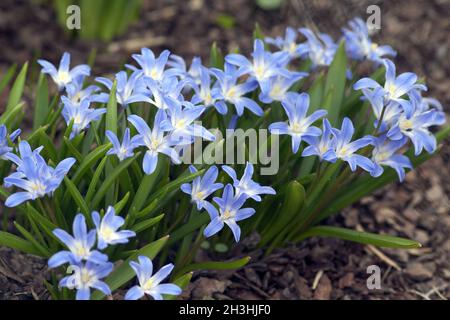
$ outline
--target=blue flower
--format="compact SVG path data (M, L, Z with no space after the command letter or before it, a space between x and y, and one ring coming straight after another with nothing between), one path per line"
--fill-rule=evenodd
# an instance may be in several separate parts
M102 108L94 109L90 108L90 103L89 99L83 99L79 105L75 104L70 100L66 97L61 97L64 106L62 112L63 117L68 125L73 121L72 128L69 138L71 139L77 135L82 131L89 128L91 121L97 121L101 118L102 114L106 113L106 108Z
M220 113L225 114L227 110L226 101L234 105L238 116L242 116L245 108L257 115L262 116L264 112L260 106L256 102L249 98L243 96L246 94L255 90L258 85L256 81L250 80L240 84L237 83L240 75L240 72L230 64L226 63L224 67L224 71L213 68L211 71L217 79L216 88L213 98L216 99L215 106Z
M253 59L251 61L241 54L228 54L225 58L226 62L239 67L239 75L248 74L258 81L260 84L265 81L274 76L281 75L288 77L290 76L290 72L285 67L289 61L289 53L281 51L280 52L272 53L264 49L264 42L258 38L254 42L254 47L252 55Z
M75 105L80 105L81 101L87 99L91 102L95 102L106 103L108 100L108 94L95 94L101 89L95 85L91 85L83 89L84 76L79 76L75 78L74 77L73 81L66 86L66 94L68 99Z
M154 80L150 78L144 78L143 83L148 87L150 94L149 102L155 106L159 109L167 110L170 105L177 103L182 87L179 87L179 83L172 82L172 79L176 79L175 77L171 77L161 83L158 83Z
M193 83L193 88L195 93L192 98L191 102L194 104L202 103L206 107L214 106L218 112L223 115L227 113L227 109L226 104L222 103L216 103L216 98L220 95L218 86L211 88L211 73L209 69L202 67L201 69L200 82L199 84Z
M175 265L171 264L168 264L164 266L157 272L153 275L153 265L151 259L145 256L139 256L138 259L139 263L132 261L129 264L136 274L140 285L136 285L129 289L125 296L125 300L138 300L146 294L150 295L156 300L163 300L163 294L172 295L179 295L182 291L180 287L174 284L168 283L164 284L160 284L172 271Z
M405 103L409 105L408 110L412 110L410 115L404 112L400 114L395 122L387 133L387 137L392 140L399 140L406 136L412 141L415 149L415 156L419 155L424 148L429 153L433 153L436 149L436 139L433 134L429 131L429 127L437 125L441 125L445 123L445 115L443 112L433 108L431 109L422 109L428 106L413 98Z
M213 201L219 205L219 211L211 204L208 203L205 207L210 215L211 221L204 230L205 237L209 237L217 233L227 224L234 236L236 242L239 242L241 231L237 223L239 221L249 218L255 213L255 209L251 208L242 208L242 206L248 197L243 194L237 197L234 194L233 187L231 184L227 184L224 189L222 198L215 197Z
M370 102L373 112L376 118L374 125L376 128L378 125L378 121L382 120L382 124L380 126L379 131L384 132L388 130L388 128L392 126L394 122L403 111L402 106L398 103L394 101L389 101L385 107L384 90L381 88L377 88L373 90L367 89L362 89L363 94L366 99ZM383 114L383 119L380 118ZM384 114L382 113L384 108Z
M218 176L218 168L215 166L211 166L202 177L196 177L192 183L193 184L186 183L181 185L181 190L185 193L191 195L192 202L196 203L198 210L201 210L204 206L207 197L219 189L223 188L223 183L215 183ZM196 168L192 164L189 168L190 172L193 173L197 172Z
M77 264L69 266L68 271L72 272L72 274L61 279L58 286L77 290L76 295L76 300L90 300L90 288L96 289L107 295L111 295L111 291L108 285L100 280L110 274L113 269L113 264L109 262L98 264L89 261L84 264Z
M299 30L307 39L306 43L308 47L307 52L308 56L312 63L312 67L313 69L317 67L330 65L333 60L336 50L338 46L328 34L320 33L316 36L310 29L304 28L300 28Z
M85 217L80 213L75 216L73 224L73 236L69 235L66 231L58 228L53 230L53 234L70 250L63 250L56 253L49 259L48 264L49 268L54 268L66 263L73 264L78 264L83 261L90 261L97 264L104 264L108 259L107 255L103 254L96 250L92 250L96 240L96 230L94 229L87 232Z
M102 219L97 211L92 211L92 218L97 231L97 248L101 250L105 249L108 245L121 244L129 242L128 238L136 236L135 232L128 230L123 230L117 231L125 222L123 218L115 215L115 211L114 207L110 206L107 209L106 213Z
M273 77L261 85L261 92L259 96L260 101L268 104L274 101L282 101L286 99L288 95L289 90L293 85L295 83L308 75L308 73L302 72L292 72L290 77L279 76Z
M50 167L39 153L43 148L39 148L33 151L27 141L21 141L19 147L20 157L10 153L7 157L17 165L16 171L4 179L4 183L5 187L16 186L24 190L11 195L6 199L5 204L8 207L15 207L28 200L34 200L46 196L51 196L61 183L64 177L76 161L73 157L62 160L55 168Z
M309 47L305 44L296 44L297 35L296 30L290 27L286 28L285 38L279 37L273 38L267 37L264 41L269 44L273 45L282 51L287 52L292 59L300 57L306 53Z
M256 201L260 202L261 200L260 194L277 194L273 188L266 186L262 186L258 183L252 180L252 178L254 171L253 163L247 162L244 172L241 178L242 179L238 179L235 171L232 167L225 165L221 168L231 177L233 181L233 185L236 190L236 197L239 197L241 195L245 195L246 198L251 198Z
M22 130L18 129L16 130L8 136L7 129L5 125L0 125L0 159L4 159L5 160L9 159L9 156L10 152L14 149L11 147L9 147L9 141L13 142L20 134Z
M137 115L130 115L127 120L131 122L138 132L140 137L140 144L145 146L148 149L144 155L143 162L143 169L146 174L150 174L155 171L158 160L158 154L161 153L165 154L171 158L174 163L180 163L181 161L178 154L175 149L172 148L173 144L170 140L168 136L164 135L164 133L161 129L161 123L166 119L166 115L163 110L159 110L156 114L153 129L151 130L145 121Z
M399 103L410 116L412 110L406 100L401 97L409 93L413 90L427 90L425 85L417 83L417 75L411 72L405 72L396 77L396 69L394 63L388 59L384 59L383 62L386 68L385 81L384 86L382 86L377 82L370 78L363 78L357 81L352 87L357 90L368 88L373 89L381 88L383 93L384 101L384 105L386 105L391 101Z
M152 79L159 82L163 80L165 76L173 75L173 71L164 69L168 61L170 55L170 51L166 50L163 51L157 59L151 49L145 48L141 48L141 54L132 54L133 59L137 62L141 69L139 69L131 65L125 65L130 69L134 71L142 71L143 75Z
M79 65L70 70L70 53L65 52L61 59L60 64L58 69L51 63L45 60L40 60L36 61L42 66L41 72L50 75L55 83L57 84L59 89L61 90L63 89L76 78L80 76L90 76L90 67L85 64Z
M126 128L124 133L122 145L119 141L116 135L111 131L107 130L106 135L109 140L113 146L107 153L109 156L114 154L119 158L120 162L134 155L134 149L140 146L141 139L139 136L135 136L132 138L130 138L130 129Z
M141 78L142 73L138 71L133 72L128 79L127 73L124 71L120 71L115 76L117 85L116 86L116 98L118 103L122 105L125 109L129 104L137 102L146 102L151 103L150 99ZM97 77L96 81L104 85L110 90L112 89L113 83L110 79L102 77Z
M328 119L323 119L322 132L321 138L315 137L308 137L307 141L309 145L303 150L302 155L304 157L313 155L318 156L321 161L323 160L334 163L338 159L334 150L336 146L336 142L334 136L333 129Z
M193 58L189 69L188 69L185 61L182 57L172 54L169 59L168 65L172 67L172 68L168 70L174 70L172 71L183 79L192 79L195 83L200 84L201 80L201 76L202 62L200 57L195 57Z
M349 22L350 29L344 28L343 29L347 54L353 59L358 60L362 60L367 59L376 63L380 63L385 56L396 57L396 52L388 45L379 46L370 39L368 27L364 21L360 18L355 18Z
M395 141L389 140L384 135L376 138L374 136L372 144L375 146L372 152L373 170L369 173L375 177L379 176L384 172L383 166L387 166L395 169L398 175L401 182L404 180L405 174L405 168L412 169L412 165L408 157L397 152L399 150L404 146L408 139L403 139Z
M191 103L186 101L175 101L177 102L169 106L169 117L161 122L161 130L170 132L170 139L177 145L183 145L190 144L194 141L195 137L201 137L209 141L214 141L216 136L202 126L193 122L201 116L206 109L202 106L195 106Z
M371 160L361 155L354 153L364 147L368 145L372 142L372 138L368 136L356 140L351 142L354 132L354 128L352 123L350 119L346 117L343 120L341 130L334 129L335 139L335 153L337 157L348 163L352 171L355 171L358 166L367 171L371 172L373 168L373 164Z
M328 113L324 110L318 110L314 112L309 116L306 116L309 106L310 101L308 93L297 94L292 92L288 96L282 103L282 105L288 117L288 123L284 122L277 122L273 123L269 126L269 130L272 134L285 135L290 135L292 138L292 151L297 154L301 142L305 137L320 136L321 130L314 126L311 125Z

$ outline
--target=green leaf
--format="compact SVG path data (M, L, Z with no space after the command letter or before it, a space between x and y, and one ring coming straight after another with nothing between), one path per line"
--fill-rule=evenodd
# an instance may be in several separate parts
M45 131L39 131L38 138L39 136L39 144L43 146L44 146L43 153L48 155L49 159L52 159L53 161L57 161L58 159L57 151L56 151L54 142L52 140L47 134Z
M292 226L293 222L298 215L301 208L304 203L305 197L305 190L303 186L298 182L294 180L289 183L286 189L283 203L278 213L274 216L273 223L269 224L268 228L266 232L262 234L262 240L260 244L263 246L271 242L271 246L276 245L275 237L288 231Z
M231 29L235 26L236 22L235 18L233 16L226 14L221 13L223 14L218 14L216 18L216 24L220 27L224 29Z
M106 153L111 147L111 143L107 143L109 144L105 144L98 147L86 156L83 161L78 168L74 175L72 179L72 181L75 185L79 183L87 171L91 169L99 159L104 157Z
M5 74L0 81L0 94L2 93L5 88L9 83L13 77L15 73L17 66L16 64L15 64L8 68L8 69Z
M183 238L187 235L198 229L202 226L206 224L210 219L208 215L198 214L193 216L192 220L182 226L172 233L171 236L170 240L168 241L168 245L171 245L175 243L179 240Z
M123 161L111 172L109 176L107 176L105 180L100 187L97 192L92 202L91 206L94 210L98 206L100 202L103 198L110 187L113 183L128 166L139 156L139 153L138 153L134 156Z
M182 290L187 287L192 277L193 273L191 272L189 272L174 280L173 283L179 286ZM170 295L163 295L164 299L167 300L172 300L176 298L178 296Z
M280 8L282 3L282 0L256 0L257 5L263 9L266 10L275 10Z
M220 50L217 46L217 43L215 42L214 41L212 47L211 45L210 58L210 66L215 68L219 68L222 69L224 64L224 58Z
M4 246L24 252L38 256L42 256L41 252L31 243L30 242L10 233L6 232L0 231L0 246Z
M294 240L295 242L300 241L308 237L316 236L327 237L333 237L364 244L368 244L380 247L407 249L420 248L421 244L416 241L393 236L377 234L352 230L344 228L327 226L316 226L318 227L313 227L301 234L296 238Z
M153 194L148 200L150 206L154 205L152 203L155 199L159 198L161 202L164 197L164 195L166 195L179 188L183 183L187 183L192 181L192 180L198 176L200 176L205 172L205 168L194 173L189 174L187 175L181 176L177 179L167 184L162 188L158 191ZM137 213L137 217L141 217L149 210L145 210L148 208L144 208L143 210Z
M22 68L15 81L10 92L7 104L6 110L8 110L19 104L20 100L22 96L25 84L26 77L28 66L28 62L26 62Z
M164 213L153 218L147 219L141 222L136 224L132 227L131 226L131 230L137 233L144 231L156 224L164 217Z
M7 125L8 129L11 129L11 124L14 123L17 118L17 116L22 110L25 105L24 101L20 102L15 106L6 110L0 117L0 124L3 124Z
M325 97L332 91L332 99L327 100L330 101L323 106L328 112L327 118L329 119L332 125L337 126L337 123L344 96L345 86L346 80L347 60L344 41L341 41L335 55L333 60L329 68L327 76L325 83L325 87L324 96Z
M130 280L136 275L129 265L129 262L137 259L137 257L141 255L149 257L150 259L154 259L155 257L164 246L169 238L169 236L166 236L158 240L147 245L131 255L131 256L112 272L107 278L105 282L109 285L112 292ZM104 294L98 291L95 291L92 296L92 300L98 300L104 297Z
M71 140L70 140L65 136L63 137L64 141L64 142L71 154L72 155L76 158L77 162L81 163L82 162L84 158L83 156L76 148L73 144Z
M18 223L14 221L14 224L17 229L25 238L27 240L40 252L39 256L48 258L51 254L48 250L40 244L38 242L34 237L34 236Z
M168 163L159 157L157 166L152 174L148 175L145 175L142 179L135 196L132 202L131 207L138 211L142 208L147 200L149 195L154 188L157 182L159 182L160 174L165 163Z
M117 111L116 90L117 84L115 80L110 91L109 100L107 104L106 121L106 125L105 130L109 130L112 131L116 136L117 134ZM109 141L106 136L105 139L105 144Z
M259 39L264 40L265 38L265 37L260 27L259 22L258 24L256 21L255 26L253 33L253 39Z
M66 177L64 177L64 181L72 197L77 205L88 220L90 220L90 212L89 208L84 199L76 187L70 179Z
M233 270L241 268L247 264L250 260L249 256L242 258L237 260L224 262L206 262L190 264L179 271L177 274L184 274L191 271L202 270L202 271L207 270Z
M45 74L41 73L39 78L38 83L36 94L36 103L34 111L34 115L33 128L34 130L43 125L45 121L50 110L49 98L48 93L48 86L47 79Z
M59 242L61 241L53 234L53 230L59 227L55 226L49 219L44 216L38 211L29 203L27 203L26 206L27 213L42 229L47 235L50 238Z
M118 202L114 205L114 210L115 208L116 215L119 215L123 209L126 205L130 196L130 192L127 192L123 198Z
M99 164L96 169L93 176L88 188L85 199L86 202L89 203L94 195L95 190L106 163L108 158L104 157Z

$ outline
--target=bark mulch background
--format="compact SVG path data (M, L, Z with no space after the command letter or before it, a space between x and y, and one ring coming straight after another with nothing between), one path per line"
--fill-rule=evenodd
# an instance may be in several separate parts
M215 41L226 52L237 47L247 53L251 50L251 35L255 22L259 23L264 33L271 35L282 35L286 26L305 26L316 27L337 37L341 26L354 16L364 16L368 4L379 4L382 16L382 29L376 40L393 46L398 52L397 63L401 72L411 70L426 78L430 95L440 99L446 111L450 111L450 61L449 57L450 35L450 0L392 1L309 1L285 1L279 10L265 11L257 7L253 1L237 0L217 1L195 0L177 1L149 0L144 2L140 21L134 22L126 34L107 44L85 41L69 40L57 26L54 14L43 5L32 5L24 1L2 1L0 5L0 72L14 62L19 63L41 57L57 62L63 51L71 52L76 63L85 62L92 48L97 48L97 59L93 71L94 75L117 71L132 53L146 46L158 51L166 48L190 60L195 54L207 59L210 45ZM309 239L300 244L277 250L268 256L253 248L257 235L244 240L242 245L234 249L234 254L250 254L253 258L250 264L236 272L210 272L198 273L183 294L183 298L202 299L448 299L450 295L450 165L450 148L447 140L440 154L413 172L408 173L405 183L390 185L330 219L325 223L417 239L423 244L423 248L412 250L398 250L378 249L334 239ZM0 247L0 299L48 299L42 282L48 275L43 260ZM366 285L367 276L366 270L369 265L379 265L382 275L381 290L369 290ZM233 18L232 28L224 29L219 23L224 16Z

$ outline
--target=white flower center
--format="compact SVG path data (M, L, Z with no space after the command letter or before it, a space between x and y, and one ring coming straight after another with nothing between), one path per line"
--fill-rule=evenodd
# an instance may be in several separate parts
M45 186L42 182L38 180L39 181L31 181L30 184L30 188L32 191L34 193L39 196L45 195L46 191L46 187Z
M150 278L142 285L142 289L145 291L150 291L154 286L154 280L152 276L151 278Z
M100 234L103 239L107 242L114 240L115 240L116 236L116 234L114 230L108 226L102 226L100 229Z
M76 241L73 248L73 253L80 257L84 259L88 258L88 257L90 253L89 249L85 247L83 243L79 241Z
M222 221L227 220L231 218L233 218L235 213L227 209L225 211L221 212L221 217L220 217Z
M262 64L257 64L254 69L255 77L259 80L260 80L264 79L266 71L264 64L260 63Z
M70 72L64 71L59 71L57 76L58 80L58 82L65 84L69 83L71 81L71 77L69 73Z
M414 124L412 120L404 119L399 122L399 126L402 131L409 131L413 128Z
M306 129L303 123L299 122L293 122L290 126L290 128L293 134L297 134L299 135L304 133Z

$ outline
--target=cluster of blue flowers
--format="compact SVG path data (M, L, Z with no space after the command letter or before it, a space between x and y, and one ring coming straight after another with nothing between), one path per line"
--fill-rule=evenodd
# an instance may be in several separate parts
M49 259L48 264L51 269L65 264L69 264L67 272L71 274L61 279L59 286L77 290L76 300L88 300L90 296L90 288L96 289L107 295L112 295L109 286L102 279L108 276L113 269L113 263L109 262L107 255L99 250L105 250L108 246L127 243L131 237L135 237L135 232L128 230L119 230L124 224L124 219L116 214L114 208L109 206L103 218L99 212L93 211L91 217L96 228L88 231L84 215L80 213L76 215L73 224L73 236L61 229L55 229L52 233L69 249L57 252ZM147 293L157 299L162 299L162 294L178 295L182 292L178 286L171 284L160 284L170 273L173 268L172 264L166 265L152 277L153 268L151 260L144 256L138 256L139 264L131 260L130 265L137 275L140 284L131 288L126 295L126 300L137 300ZM96 242L98 251L94 249Z
M315 155L326 161L335 162L338 158L347 162L353 171L359 166L376 177L383 172L382 166L390 166L398 171L401 181L404 176L404 168L411 168L410 162L397 155L409 138L413 143L418 155L424 147L427 152L435 151L435 140L428 127L444 123L444 116L435 106L419 94L426 86L417 83L417 76L412 73L405 73L396 77L394 64L386 56L395 56L395 51L390 46L379 46L371 40L367 26L362 19L357 18L349 22L349 28L342 28L348 56L356 60L369 60L386 66L386 80L383 87L370 78L361 79L354 86L355 90L362 89L365 97L371 103L378 121L382 121L379 136L367 136L351 142L354 130L350 119L344 119L341 130L331 127L325 118L321 129L312 124L326 116L325 110L318 110L308 116L309 98L307 94L289 91L294 84L309 73L292 71L288 68L291 61L298 59L309 59L312 63L311 70L329 65L334 57L338 44L327 34L316 34L307 28L296 30L287 28L285 37L260 39L255 40L251 59L236 53L226 55L224 70L202 66L200 58L194 58L189 69L184 59L165 50L157 57L150 49L144 48L140 53L132 56L138 66L126 65L132 74L122 71L115 75L117 101L124 108L135 102L149 103L158 109L151 128L145 120L136 115L129 115L128 120L139 133L131 138L129 128L125 130L122 144L113 132L105 133L114 146L107 154L115 154L121 161L134 155L134 149L142 146L146 148L142 166L146 174L154 173L159 154L165 154L176 164L180 163L180 152L198 137L211 141L215 139L214 135L204 127L195 123L208 108L214 108L219 114L226 115L230 104L235 108L234 120L243 115L245 109L258 116L263 116L263 108L247 94L258 90L261 103L281 102L289 121L272 123L269 128L273 134L286 134L292 136L292 151L297 153L303 140L309 145L302 152L303 156ZM72 137L88 127L90 122L97 120L105 112L104 108L94 109L89 106L94 102L107 102L109 94L99 92L99 86L81 87L85 77L90 73L89 66L82 65L69 70L70 57L64 53L58 70L48 62L40 60L44 72L49 73L61 89L66 89L67 96L61 97L64 105L63 114L67 123L73 122ZM374 146L371 159L355 153L370 144ZM110 90L114 84L109 78L97 77L97 81ZM266 50L265 44L275 46L279 51L273 52ZM297 43L298 32L306 38L305 43ZM411 97L407 101L405 95Z
M133 156L137 148L144 148L142 168L146 174L152 174L156 169L160 154L168 156L175 165L181 163L182 152L198 138L213 142L216 138L209 130L196 122L209 110L213 109L221 115L232 113L231 121L228 127L235 127L237 117L264 114L264 105L276 101L282 104L287 120L269 124L271 134L290 136L293 153L301 153L303 157L316 156L322 161L333 163L339 160L346 162L352 171L360 168L375 177L380 176L386 166L396 170L400 180L404 179L406 169L412 169L411 161L403 154L406 145L410 140L417 156L424 150L429 153L436 151L436 140L429 127L445 123L445 116L437 100L421 96L426 89L414 73L406 72L397 76L394 63L386 58L395 56L395 51L390 46L379 46L371 40L367 26L360 18L351 21L343 31L347 55L354 60L368 60L386 69L385 82L381 84L370 78L362 78L353 85L353 89L361 90L364 100L371 104L375 118L374 134L354 139L355 130L351 119L344 118L339 128L334 128L326 118L327 112L314 106L315 111L309 114L310 98L308 94L295 92L293 85L309 74L291 70L292 62L298 59L311 61L311 71L331 64L339 45L330 36L303 28L298 30L287 28L285 37L256 39L250 59L236 52L226 56L223 70L204 66L199 58L194 58L189 66L183 59L165 50L158 57L147 47L132 56L137 65L126 65L127 71L120 71L115 75L116 99L123 111L127 111L127 120L138 133L132 137L130 128L125 128L121 139L111 131L104 132L112 145L107 154L116 156L121 161ZM113 265L102 251L109 246L128 242L135 234L128 230L118 230L124 225L124 219L116 215L113 207L109 207L104 216L94 211L91 217L96 229L88 231L83 214L77 214L73 223L73 236L58 228L53 232L68 249L55 254L48 262L52 268L68 263L73 273L60 281L61 286L77 289L77 299L89 299L91 287L111 295L108 285L102 280L112 271ZM183 192L190 195L198 210L206 210L211 220L203 232L206 238L216 234L227 224L238 242L241 232L238 222L252 216L256 212L252 207L243 207L249 199L259 202L263 194L275 194L275 190L269 186L262 186L252 179L254 170L252 163L248 163L240 180L233 168L225 165L221 168L233 182L224 185L218 182L219 168L212 165L203 176L181 186ZM0 159L11 161L15 164L15 171L3 180L5 187L15 186L24 190L13 194L6 199L6 206L14 207L26 201L52 195L74 164L76 160L68 157L52 168L40 154L43 147L32 150L27 141L20 141L14 154L14 141L20 133L20 129L9 135L5 126L0 126ZM109 99L114 83L111 79L100 77L95 78L100 85L83 86L91 71L88 65L80 65L70 69L70 54L64 53L58 68L46 60L39 60L43 72L50 75L61 92L62 114L67 124L72 126L71 139L80 134L94 121L100 120L106 109L102 107ZM151 259L139 255L138 261L130 263L138 278L140 284L130 288L125 299L138 299L146 293L159 300L163 294L177 295L182 290L174 284L159 284L172 272L173 264L166 265L154 275ZM129 104L140 103L155 107L154 118L148 122L130 111ZM303 44L296 41L300 34L307 40ZM212 196L223 189L221 197ZM190 166L191 173L198 171L194 166ZM269 45L276 48L275 52L268 50ZM102 92L102 85L108 92Z
M196 177L191 184L187 183L181 186L181 190L185 193L190 195L192 202L196 204L198 211L205 208L209 215L211 220L204 231L205 237L209 237L217 233L222 230L225 223L231 230L237 243L240 239L241 230L237 222L251 217L256 211L252 208L242 208L245 202L250 198L258 202L262 200L260 195L265 194L276 194L275 190L267 186L262 186L252 179L254 171L253 165L247 161L244 173L239 180L235 171L232 167L226 165L222 166L223 171L227 173L234 183L228 184L224 187L222 183L216 182L219 172L218 168L215 166L210 167L202 177ZM218 209L207 199L210 195L223 188L222 197L214 197L213 200L217 205ZM189 166L192 173L197 172L194 166Z
M4 187L10 187L15 186L25 191L15 192L6 199L5 204L8 207L14 207L28 200L33 200L47 196L51 196L59 186L66 175L75 162L75 158L68 158L63 160L54 168L48 164L40 154L42 147L32 150L27 141L21 141L18 146L19 152L19 156L9 151L3 157L12 161L16 166L16 171L12 173L4 179ZM12 136L18 132L16 131Z

